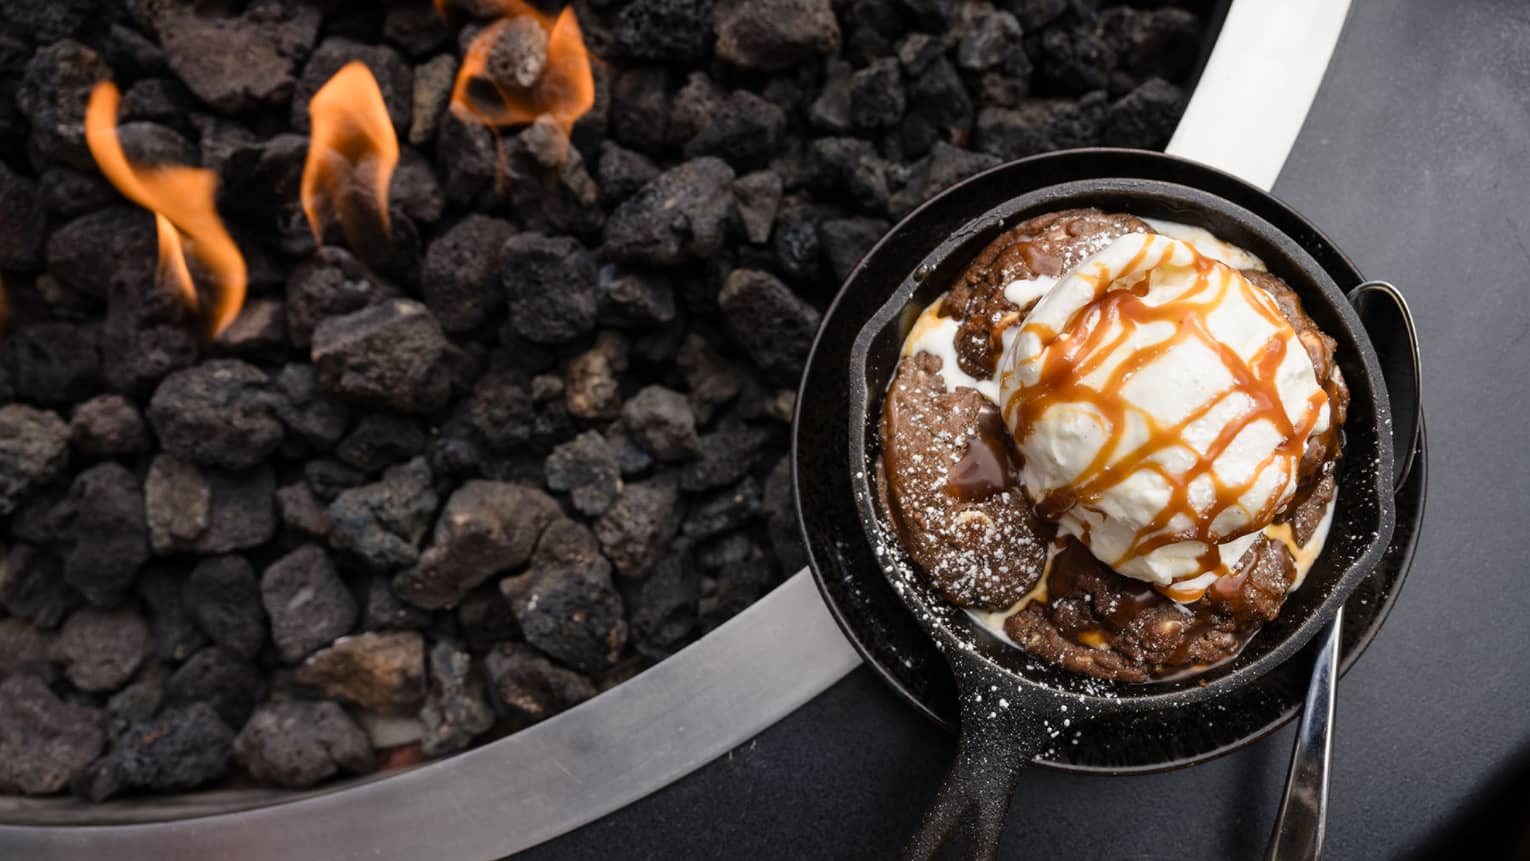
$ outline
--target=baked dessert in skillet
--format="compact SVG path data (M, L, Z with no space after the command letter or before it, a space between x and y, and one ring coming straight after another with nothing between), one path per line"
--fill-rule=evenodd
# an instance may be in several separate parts
M890 523L912 559L945 597L1020 649L1071 670L1107 679L1138 682L1198 671L1234 656L1297 586L1322 547L1333 508L1347 392L1334 359L1335 344L1303 311L1295 293L1255 257L1198 228L1081 208L1034 217L1001 234L914 324L884 401L877 486Z

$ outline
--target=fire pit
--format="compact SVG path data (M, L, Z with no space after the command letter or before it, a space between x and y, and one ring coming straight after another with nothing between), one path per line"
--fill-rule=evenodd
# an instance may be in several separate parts
M927 2L920 0L644 0L551 6L504 0L406 0L351 6L280 1L0 4L0 213L0 695L0 795L72 796L89 802L212 789L191 811L262 804L291 791L443 757L530 726L618 685L724 623L804 564L791 505L786 444L796 380L825 303L867 247L929 195L1001 161L1058 148L1098 144L1158 148L1168 143L1221 13L1219 3ZM0 808L74 816L74 800Z

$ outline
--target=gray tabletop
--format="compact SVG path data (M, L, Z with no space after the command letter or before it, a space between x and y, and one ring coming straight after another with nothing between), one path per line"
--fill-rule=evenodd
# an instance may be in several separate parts
M1530 7L1523 0L1357 0L1311 115L1274 191L1324 227L1370 276L1392 279L1408 293L1421 330L1431 445L1429 510L1413 573L1385 629L1339 689L1329 858L1426 857L1460 848L1461 834L1504 840L1530 820L1530 648L1525 642L1530 593L1522 546L1523 525L1530 520L1530 460L1524 453L1530 411ZM735 752L643 801L528 853L524 858L889 857L933 794L954 747L950 738L917 717L864 668ZM1273 817L1293 736L1288 729L1241 752L1195 769L1147 777L1093 778L1034 772L1021 784L1006 837L1006 858L1241 858L1258 856Z

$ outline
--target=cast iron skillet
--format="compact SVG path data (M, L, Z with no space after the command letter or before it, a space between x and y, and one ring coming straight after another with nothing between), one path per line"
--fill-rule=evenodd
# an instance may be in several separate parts
M1289 658L1329 620L1386 549L1394 526L1391 410L1376 352L1337 284L1312 255L1333 253L1324 237L1301 220L1283 230L1234 201L1256 202L1263 193L1203 166L1152 153L1098 150L1043 156L995 169L946 191L895 228L853 272L835 303L863 307L866 319L850 351L848 464L857 518L903 604L946 656L956 680L963 727L956 763L909 848L915 857L931 857L955 831L964 833L969 857L992 857L1021 765L1070 739L1071 724L1193 706L1239 689ZM999 232L1034 214L1086 205L1196 224L1252 251L1299 293L1309 314L1339 342L1338 359L1352 391L1338 508L1324 555L1277 619L1260 632L1238 658L1192 679L1129 686L1097 680L1049 666L993 638L926 585L886 529L871 482L881 398L913 314L946 289L976 253ZM829 353L820 339L811 358L798 414L798 491L805 525L840 513L812 511L801 461L806 413L816 398L838 394L809 391L814 363ZM933 250L910 272L890 272L876 263L893 243L905 251L908 241ZM880 618L870 624L906 626L907 619ZM814 567L839 563L814 552ZM856 538L846 533L832 543L850 547Z

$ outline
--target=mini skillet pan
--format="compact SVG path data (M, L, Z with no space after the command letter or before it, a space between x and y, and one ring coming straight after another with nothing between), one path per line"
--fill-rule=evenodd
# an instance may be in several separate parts
M1263 194L1207 168L1158 154L1104 150L1065 153L1028 160L1029 173L1056 165L1044 187L1028 186L1012 197L986 183L1004 181L1006 165L950 189L921 208L963 212L969 220L935 234L900 236L900 225L853 273L836 302L870 293L886 299L871 310L851 349L849 389L848 465L858 517L901 601L951 664L963 723L956 762L908 848L910 857L931 857L958 831L965 837L966 857L993 857L1021 766L1050 747L1067 741L1070 722L1105 717L1137 715L1206 702L1242 687L1291 657L1333 616L1355 585L1376 565L1388 545L1394 525L1391 407L1374 348L1342 291L1302 244L1321 249L1326 240L1306 225L1299 240L1230 199L1202 188L1231 182L1239 194ZM1337 356L1351 391L1338 506L1325 551L1278 619L1266 626L1234 660L1192 678L1136 685L1107 682L1060 670L997 640L927 586L885 527L872 484L882 392L892 375L904 335L918 310L943 293L981 248L1002 231L1034 215L1084 205L1195 224L1255 253L1300 295L1308 312L1339 344ZM878 273L874 258L892 239L928 241L933 250L888 293L891 272ZM801 425L813 393L803 392L797 424ZM799 431L798 500L804 496ZM1160 178L1142 179L1142 162L1157 162L1149 173ZM803 506L804 523L816 515Z

